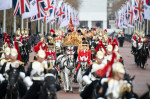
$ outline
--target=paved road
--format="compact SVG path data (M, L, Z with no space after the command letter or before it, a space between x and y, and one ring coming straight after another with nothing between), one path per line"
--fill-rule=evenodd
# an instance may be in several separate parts
M132 54L130 53L131 49L131 44L129 42L125 42L124 45L124 47L123 48L119 48L119 51L120 53L123 57L125 66L127 73L128 73L133 76L134 75L136 76L134 82L133 80L134 91L140 96L147 91L148 91L148 89L146 85L146 83L149 83L150 85L150 64L148 64L148 67L147 65L146 70L142 70L141 68L137 68L134 62L134 58ZM81 99L79 95L78 89L78 85L76 84L74 84L73 89L74 87L74 92L72 93L65 93L63 90L58 92L57 95L58 99ZM33 52L30 56L30 60L33 59L33 54L34 56ZM150 59L149 58L147 63L150 63Z

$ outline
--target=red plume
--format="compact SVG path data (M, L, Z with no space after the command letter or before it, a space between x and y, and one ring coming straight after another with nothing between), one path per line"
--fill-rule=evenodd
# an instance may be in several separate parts
M116 56L115 52L112 52L112 57L111 61L106 64L104 68L97 70L96 73L99 77L104 77L106 74L109 68L111 68L111 70L108 76L109 77L113 76L112 75L112 66L114 62L114 60L116 57Z
M51 28L50 32L54 33L56 32L52 29Z

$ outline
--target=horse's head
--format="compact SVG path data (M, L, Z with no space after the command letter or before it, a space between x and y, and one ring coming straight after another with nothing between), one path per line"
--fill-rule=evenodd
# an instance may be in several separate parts
M16 88L17 83L19 78L20 69L16 68L12 68L11 64L10 66L10 70L8 72L7 70L8 78L8 89L13 90L15 88Z
M60 42L56 42L55 45L55 49L56 53L61 53L61 43Z
M130 91L126 92L128 91L126 91L124 96L129 98L126 99L131 98L136 98L137 99L138 96L133 92L133 86L132 82L135 78L135 75L131 77L131 75L127 74L124 75L124 80L125 80L131 85L130 89L131 87Z
M86 71L87 67L87 62L81 62L81 67L82 71Z
M47 75L44 80L43 87L47 96L47 99L56 99L56 91L57 91L56 87L56 83L55 76L52 74L47 74Z
M135 78L135 74L132 78L129 74L126 73L124 76L124 80L127 80L129 82L127 83L132 83L132 82Z

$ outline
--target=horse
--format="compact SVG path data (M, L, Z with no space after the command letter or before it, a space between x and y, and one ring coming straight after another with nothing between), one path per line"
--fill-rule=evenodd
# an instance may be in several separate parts
M40 88L39 96L38 99L57 99L56 92L57 91L56 86L56 81L55 76L51 73L45 75L47 76L45 77L41 87Z
M73 92L72 85L73 76L75 69L74 65L75 65L74 55L73 46L68 46L67 49L67 56L66 54L62 55L59 55L57 58L57 65L61 70L61 74L63 77L62 78L64 82L64 88L65 92L70 92L68 91ZM70 86L70 91L69 89Z
M62 52L62 46L61 48L62 44L62 43L58 41L55 43L55 48L56 56L59 56Z
M20 70L17 68L18 69L14 68L13 69L10 65L10 69L11 70L7 71L8 76L8 80L7 91L5 97L5 99L20 99L21 97L19 93L19 84L18 83Z
M132 99L130 98L138 99L138 95L137 94L133 92L133 88L132 81L134 80L135 76L135 74L132 78L129 74L126 73L124 76L124 80L126 80L131 86L131 90L129 92L127 91L124 92L121 99Z
M78 71L78 74L77 74L77 81L79 83L79 92L83 91L83 86L85 86L85 83L83 82L82 77L85 72L87 69L88 66L86 61L85 62L82 62L80 63L80 67ZM87 59L86 59L87 60Z
M147 85L149 90L140 97L140 99L150 99L150 85L148 83Z
M138 53L139 57L138 55L139 59L138 57L139 61L138 59L140 67L143 69L147 68L145 66L145 64L149 55L148 54L148 47L146 43L143 43L142 47L143 48L139 49Z
M90 42L90 46L89 47L91 51L91 59L92 61L95 55L95 50L97 45L95 41L93 40L91 41Z

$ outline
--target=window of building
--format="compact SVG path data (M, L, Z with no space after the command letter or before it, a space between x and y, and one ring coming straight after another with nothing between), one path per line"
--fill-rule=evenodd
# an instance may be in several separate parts
M88 27L88 21L80 21L80 27Z
M98 27L103 28L103 22L101 21L92 21L92 27Z

